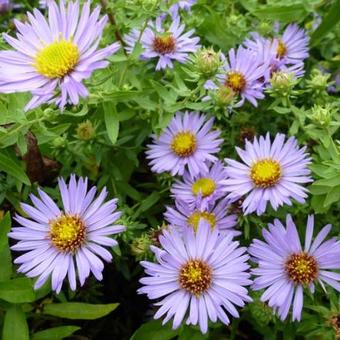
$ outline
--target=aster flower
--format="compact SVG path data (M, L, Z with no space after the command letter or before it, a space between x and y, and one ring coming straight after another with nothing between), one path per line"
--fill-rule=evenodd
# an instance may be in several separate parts
M234 105L235 107L239 107L243 105L245 100L248 100L252 105L257 106L257 99L263 99L264 81L267 77L268 69L268 65L262 63L258 55L240 46L237 50L231 49L229 52L229 62L226 58L223 67L224 73L216 76L220 84L232 90L237 95L240 97L240 101ZM220 88L211 81L208 81L205 86L208 89Z
M297 61L292 64L288 62L287 58L281 56L277 53L282 45L278 39L266 39L261 36L257 33L252 33L252 39L245 39L244 46L255 53L260 61L260 64L268 65L269 72L265 75L267 76L265 80L268 82L271 75L275 72L282 72L294 74L294 78L298 78L304 75L304 65L303 61Z
M300 63L309 56L308 48L309 38L306 34L305 30L300 28L297 24L289 24L284 31L281 37L276 38L278 41L277 54L279 58L284 58L286 64L293 64Z
M91 14L90 9L90 1L86 2L80 10L79 1L70 1L66 9L64 0L60 0L59 8L54 1L48 2L48 20L46 20L40 11L35 8L33 13L28 13L28 23L22 23L16 20L14 22L18 31L16 39L4 33L4 38L16 51L0 51L0 92L7 93L31 91L34 96L27 105L26 110L34 108L44 103L56 103L62 110L67 102L76 105L79 101L79 97L86 97L88 92L82 81L90 77L94 70L104 68L109 64L104 59L116 52L119 48L119 43L115 43L103 49L97 49L102 32L107 20L107 16L99 19L100 8L96 7Z
M168 67L173 69L173 59L183 64L188 58L190 53L195 52L199 47L198 43L200 38L192 36L195 30L191 30L183 34L182 34L185 28L184 24L180 24L180 17L177 15L172 18L172 22L169 29L165 29L163 23L166 17L166 16L158 16L154 24L151 20L142 34L135 28L130 34L126 35L124 39L127 45L126 49L130 54L135 46L136 42L140 39L140 42L144 50L141 55L141 60L146 60L154 58L158 58L156 70L164 69Z
M208 329L208 319L214 322L218 320L228 325L230 321L226 311L235 317L240 317L234 305L243 307L245 303L251 301L244 286L251 284L249 277L246 251L244 247L238 248L238 241L232 241L232 234L221 237L216 229L212 231L208 224L201 222L196 233L190 227L181 235L175 230L166 231L158 238L164 250L153 246L151 250L155 253L158 264L145 261L141 262L148 276L139 280L144 286L137 291L147 295L149 299L163 299L155 304L160 307L153 318L158 319L165 315L163 325L173 317L173 328L177 329L186 317L186 324L199 325L202 333L206 333Z
M265 212L268 200L275 211L282 204L292 205L291 198L293 198L300 203L304 203L307 196L307 189L299 184L311 182L310 171L307 166L312 162L305 151L306 147L299 148L295 138L291 137L285 142L285 134L277 134L272 144L268 132L266 137L261 136L259 140L255 137L253 143L245 140L245 150L236 147L237 152L245 164L239 162L231 159L226 159L227 164L226 171L229 178L224 181L229 198L233 201L248 193L242 205L245 215L255 211L259 216Z
M174 177L176 174L183 175L186 166L192 175L196 175L201 171L208 171L208 167L204 161L209 161L213 162L218 159L212 155L220 151L220 144L224 141L218 137L220 136L220 130L212 130L214 119L212 118L207 121L205 116L195 112L185 113L177 112L169 125L159 137L153 135L153 144L148 145L149 150L146 152L147 158L151 160L150 163L152 171L159 173L169 171Z
M192 229L197 230L200 220L202 219L210 225L212 229L217 229L223 234L231 234L234 236L240 235L240 232L233 229L236 225L237 221L237 215L228 215L229 205L229 199L223 199L213 206L206 207L205 209L201 208L190 207L189 205L182 201L175 201L175 207L167 207L164 217L168 223L181 232L185 231L187 229Z
M11 1L9 0L0 0L0 14L5 13L11 8Z
M338 291L340 291L340 274L329 270L340 269L340 242L334 238L324 241L331 229L331 225L326 225L317 235L312 243L314 223L314 216L308 216L304 248L302 248L296 227L290 215L287 215L285 228L279 220L275 220L273 224L268 224L269 230L263 229L263 236L266 242L255 239L248 250L253 257L258 266L253 272L257 277L254 281L253 289L257 290L262 289L266 289L261 298L262 301L268 301L269 306L279 313L281 320L285 320L292 305L292 319L300 321L303 304L303 290L308 288L313 294L317 281L325 289L324 283L328 284Z
M38 189L40 198L30 195L33 206L23 203L21 205L22 210L27 214L28 218L17 215L14 219L22 226L12 228L9 237L20 241L10 249L27 252L15 259L14 263L21 265L17 271L24 273L29 277L38 277L34 287L38 289L51 277L52 289L59 293L66 275L72 290L76 290L76 273L77 271L81 287L91 271L98 280L102 280L102 272L104 267L102 259L108 262L112 260L112 254L102 246L111 247L117 245L117 241L109 236L124 231L125 227L112 224L120 217L121 213L116 211L116 198L104 203L107 193L105 187L95 200L96 188L94 187L87 191L88 184L86 179L81 178L77 181L73 174L67 186L63 179L59 179L59 187L63 204L63 210L59 209L52 199L43 191Z
M172 17L174 17L178 15L178 11L181 9L185 11L190 12L192 6L196 4L197 0L181 0L179 1L178 1L170 7L169 12L170 13Z
M220 198L225 196L224 186L223 182L227 177L224 165L219 160L217 162L210 164L208 172L204 169L196 176L192 176L189 171L184 171L183 180L176 180L171 190L172 196L176 200L180 200L186 203L191 207L201 207L204 209L213 204Z

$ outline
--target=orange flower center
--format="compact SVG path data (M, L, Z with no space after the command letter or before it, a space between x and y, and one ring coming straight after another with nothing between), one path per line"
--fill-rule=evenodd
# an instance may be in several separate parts
M190 260L185 264L181 267L179 275L179 283L181 288L184 289L197 297L199 297L203 293L210 288L212 281L212 270L209 265L205 262L200 260Z
M176 43L175 39L172 34L167 34L163 36L158 36L154 38L153 43L153 50L158 53L163 55L166 54L174 52L176 47Z

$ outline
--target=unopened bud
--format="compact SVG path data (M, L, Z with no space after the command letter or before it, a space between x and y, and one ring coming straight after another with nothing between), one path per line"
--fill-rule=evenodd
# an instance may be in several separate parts
M230 106L234 103L235 99L235 93L230 87L223 85L217 89L215 96L215 98L217 105L222 106Z
M87 120L77 125L79 126L76 128L77 137L82 140L87 141L92 139L96 136L96 132L94 127L91 121Z
M327 104L325 105L327 106L323 107L319 105L314 105L311 110L311 114L309 116L310 119L316 123L322 126L327 126L331 123L333 114L331 105Z
M197 52L196 57L196 66L199 73L206 77L210 77L216 74L221 64L220 53L214 51L213 48L202 48Z
M142 258L147 256L149 252L149 247L150 249L151 242L148 236L146 235L142 235L141 237L134 239L131 245L131 252L135 257Z

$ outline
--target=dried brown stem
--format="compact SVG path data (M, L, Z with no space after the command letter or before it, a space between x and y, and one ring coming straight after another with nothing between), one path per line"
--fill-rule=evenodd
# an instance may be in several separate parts
M108 15L110 23L115 27L115 35L116 39L120 42L123 47L125 46L125 43L123 39L119 29L113 13L112 12L108 12ZM108 1L106 0L100 0L100 2L104 10L106 10L108 5ZM126 52L124 48L124 52L126 55Z

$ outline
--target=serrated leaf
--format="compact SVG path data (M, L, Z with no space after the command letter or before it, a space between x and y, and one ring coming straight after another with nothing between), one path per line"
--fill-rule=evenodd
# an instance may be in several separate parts
M27 278L16 278L14 279L0 282L0 298L8 302L13 303L22 303L31 302L35 301L36 297L34 291L32 287L32 281Z
M4 323L2 337L3 340L29 340L29 331L28 326L26 320L26 316L22 309L21 305L12 305L7 311L4 319Z
M48 304L44 305L43 313L63 318L72 319L91 320L100 318L108 314L117 308L119 304L118 303L108 304L92 304L72 302L66 303L58 303Z
M59 327L55 327L35 333L32 338L32 340L61 340L71 335L75 332L81 328L77 326L61 326Z

